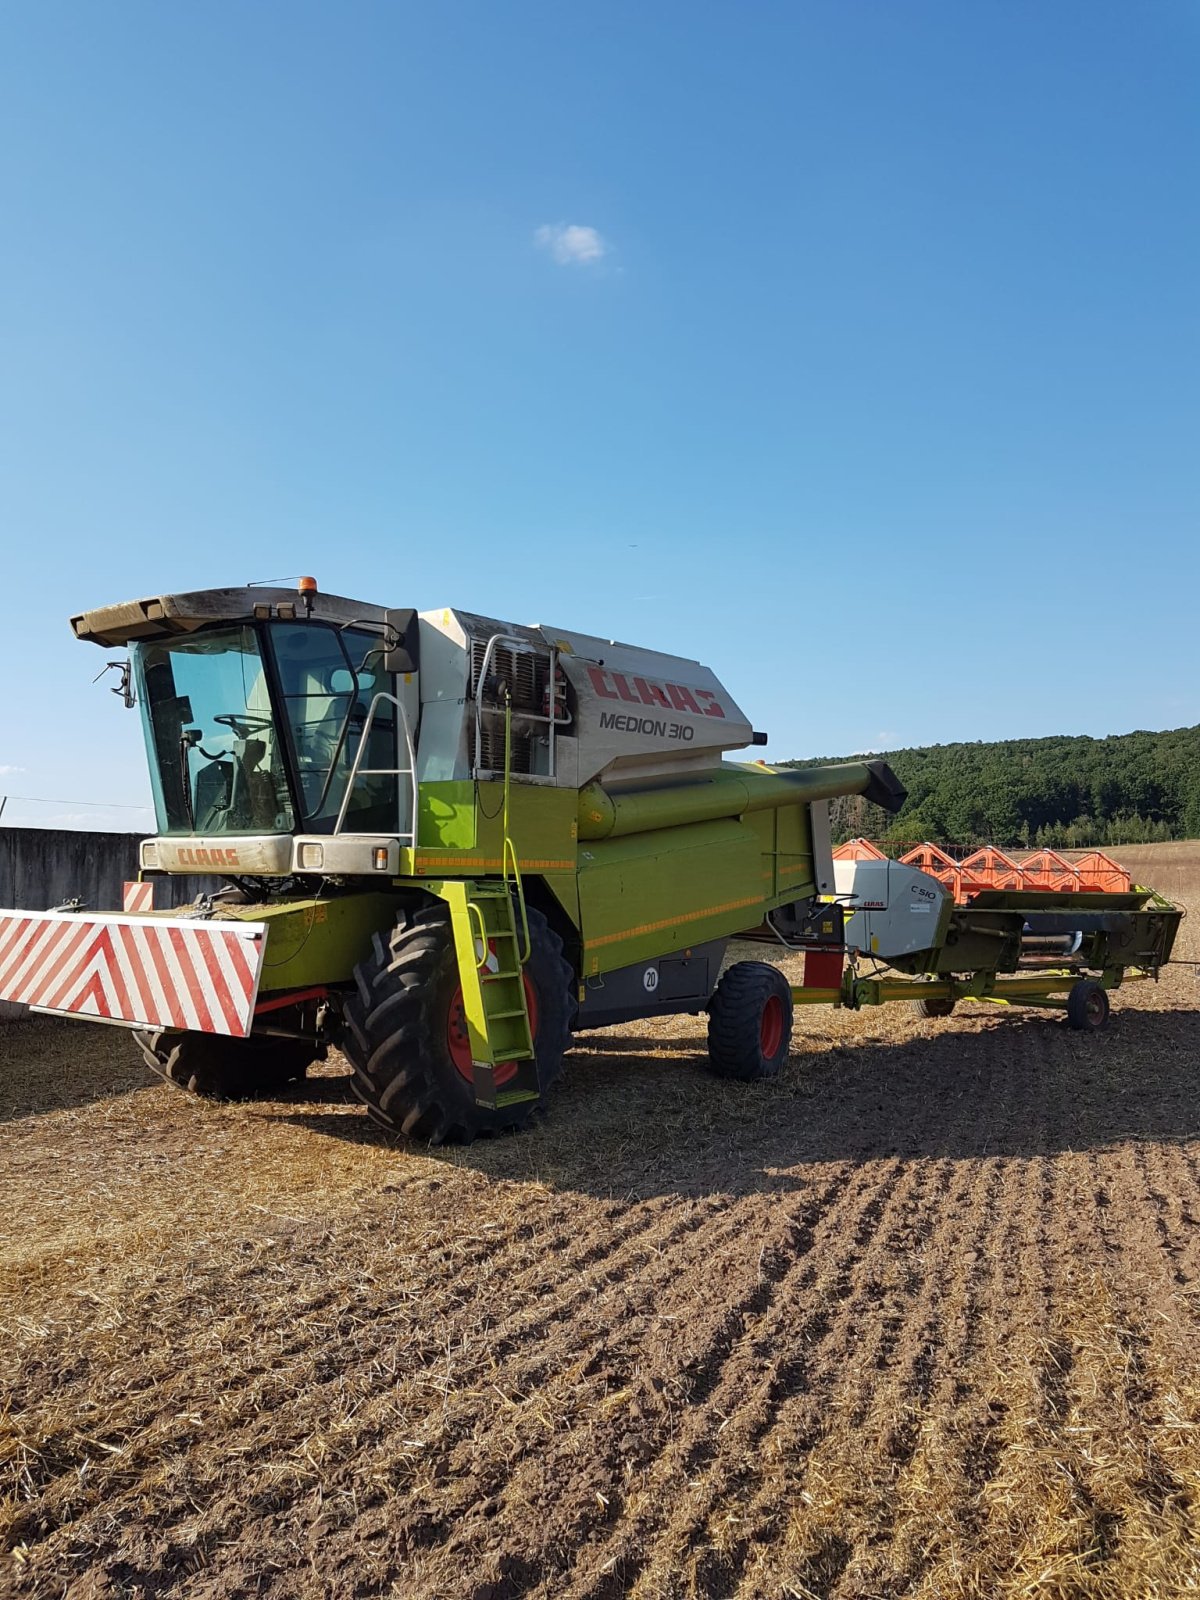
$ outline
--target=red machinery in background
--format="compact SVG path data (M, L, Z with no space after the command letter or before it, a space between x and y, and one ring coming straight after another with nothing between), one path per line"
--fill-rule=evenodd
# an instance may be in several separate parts
M992 889L1038 890L1073 893L1088 892L1126 893L1131 889L1130 873L1101 850L1062 853L1049 849L1007 853L993 846L982 847L958 859L944 849L927 841L908 847L898 858L899 862L927 873L948 888L956 902L964 905L978 893ZM834 848L834 858L840 860L886 859L886 853L870 841L859 837Z

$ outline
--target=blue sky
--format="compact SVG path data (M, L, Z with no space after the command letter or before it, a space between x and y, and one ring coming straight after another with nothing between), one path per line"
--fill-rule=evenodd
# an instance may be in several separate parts
M26 0L0 21L0 524L9 611L1 642L0 789L71 805L9 805L4 822L133 824L148 796L137 720L90 680L105 657L69 637L70 612L135 595L314 571L326 589L399 605L453 605L623 638L709 661L771 740L775 758L958 739L1200 723L1197 653L1200 372L1200 12L1194 4L996 3L560 4L73 4Z

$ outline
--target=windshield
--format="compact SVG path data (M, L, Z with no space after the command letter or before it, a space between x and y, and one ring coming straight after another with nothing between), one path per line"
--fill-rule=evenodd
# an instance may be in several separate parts
M372 703L379 692L393 693L392 677L384 671L380 635L301 622L272 624L269 630L307 831L333 831ZM347 809L343 827L350 831L392 833L398 827L395 707L389 700L377 703L367 746Z
M258 628L236 625L132 648L151 766L159 832L198 835L290 833L297 829L286 773L290 769L305 831L330 833L335 827L372 703L380 692L392 693L393 679L384 670L380 635L307 622L275 622L267 626L282 717L276 717ZM343 823L345 831L392 833L398 826L396 765L397 731L394 703L380 700Z
M294 819L258 641L254 629L242 626L197 634L183 640L135 645L133 652L151 767L159 831L163 833L234 834L292 832Z

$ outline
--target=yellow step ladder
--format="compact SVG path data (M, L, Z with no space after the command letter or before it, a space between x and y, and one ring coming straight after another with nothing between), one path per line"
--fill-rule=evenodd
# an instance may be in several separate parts
M472 1057L476 1103L492 1110L539 1099L536 1063L522 968L529 951L527 927L524 951L507 882L443 881L439 892L449 905L464 1002L464 1011ZM509 1063L517 1064L500 1088L496 1083L496 1070Z

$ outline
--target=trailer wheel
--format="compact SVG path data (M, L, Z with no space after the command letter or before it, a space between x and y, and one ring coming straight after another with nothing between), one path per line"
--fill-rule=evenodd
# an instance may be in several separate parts
M1082 979L1069 990L1067 1005L1067 1016L1070 1027L1078 1031L1098 1031L1106 1026L1110 1013L1110 1004L1107 992L1100 983L1092 979Z
M203 1098L238 1100L268 1095L305 1076L308 1068L321 1052L314 1043L266 1036L238 1039L202 1032L138 1031L134 1036L145 1063L167 1082Z
M766 963L747 961L730 966L720 980L709 1003L708 1049L712 1070L721 1077L750 1081L774 1078L789 1055L794 1011L789 984L778 968Z
M470 1142L478 1136L523 1127L536 1115L537 1101L491 1109L476 1104L470 1053L462 1013L462 996L449 910L441 901L402 912L390 933L374 935L371 955L355 968L356 993L346 1002L343 1050L354 1069L351 1086L381 1127L430 1142ZM527 908L532 950L523 974L541 1092L561 1074L573 1016L572 971L563 954L562 942L539 911ZM515 1064L497 1067L497 1087L515 1074Z
M955 1008L956 1002L953 998L929 998L913 1000L912 1004L917 1015L925 1019L945 1018L951 1015Z

